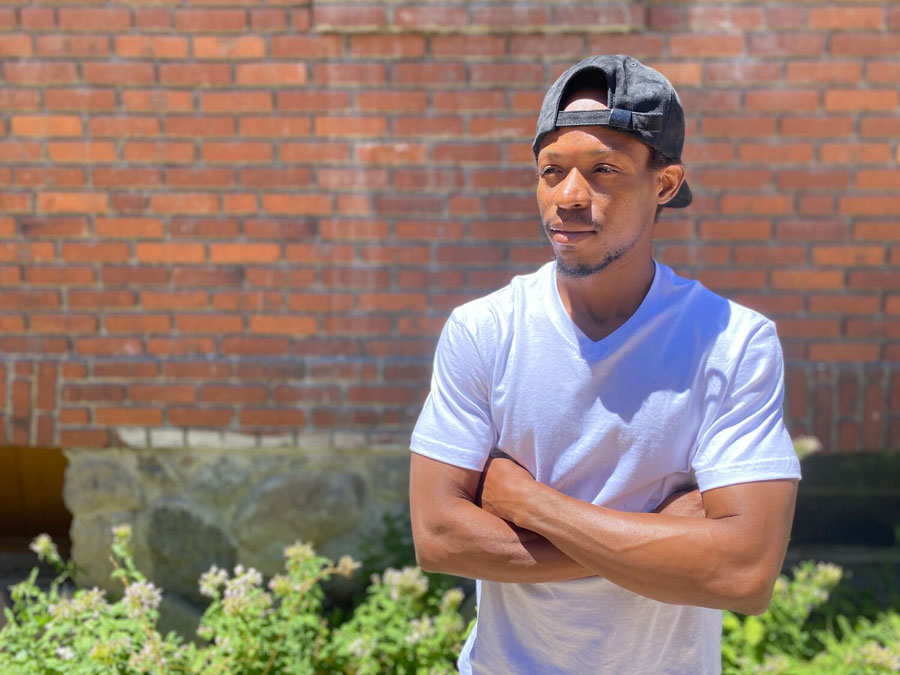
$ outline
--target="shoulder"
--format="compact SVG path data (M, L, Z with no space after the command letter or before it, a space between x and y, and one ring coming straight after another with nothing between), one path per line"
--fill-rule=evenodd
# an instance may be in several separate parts
M742 355L750 345L765 345L781 354L774 322L759 312L717 294L704 286L700 281L679 276L672 269L660 264L660 270L664 276L662 286L663 306L677 317L676 321L688 332L705 337L703 342L711 347L710 355L732 361Z
M532 273L514 276L507 285L489 294L460 305L454 309L448 321L454 328L464 328L477 342L486 341L495 341L499 336L514 330L517 314L521 313L527 305L536 302L552 272L552 263L548 263Z

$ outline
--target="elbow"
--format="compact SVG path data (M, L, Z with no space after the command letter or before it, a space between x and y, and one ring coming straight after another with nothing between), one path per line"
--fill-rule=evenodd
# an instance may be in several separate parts
M446 567L449 555L446 547L442 546L439 541L432 538L418 536L414 538L414 543L416 563L423 571L435 573L443 573L447 571Z
M760 615L768 611L772 598L777 571L774 575L768 570L754 569L746 572L739 581L732 586L733 591L728 599L727 606L722 608L746 615Z

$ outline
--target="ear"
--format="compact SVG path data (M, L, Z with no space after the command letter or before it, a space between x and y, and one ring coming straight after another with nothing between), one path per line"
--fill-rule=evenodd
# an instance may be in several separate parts
M661 169L659 173L658 194L657 204L664 204L674 198L684 180L685 174L683 165L679 164L672 164Z

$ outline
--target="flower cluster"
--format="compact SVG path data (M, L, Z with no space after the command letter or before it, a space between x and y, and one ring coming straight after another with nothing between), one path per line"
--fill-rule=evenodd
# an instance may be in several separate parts
M228 572L213 565L205 572L201 576L198 583L200 594L211 598L218 597L220 587L228 580Z
M126 586L124 597L125 604L128 612L128 616L132 618L138 618L148 612L157 608L161 602L162 596L161 590L155 586L152 582L136 581Z
M429 581L420 568L416 567L406 567L401 570L389 568L382 574L382 583L390 589L390 596L394 601L401 597L418 598L428 592Z

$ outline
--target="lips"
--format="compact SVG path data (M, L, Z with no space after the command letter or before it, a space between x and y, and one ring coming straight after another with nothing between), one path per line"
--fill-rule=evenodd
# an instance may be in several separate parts
M564 244L570 244L579 242L596 235L596 230L567 230L551 229L551 236L553 241Z

